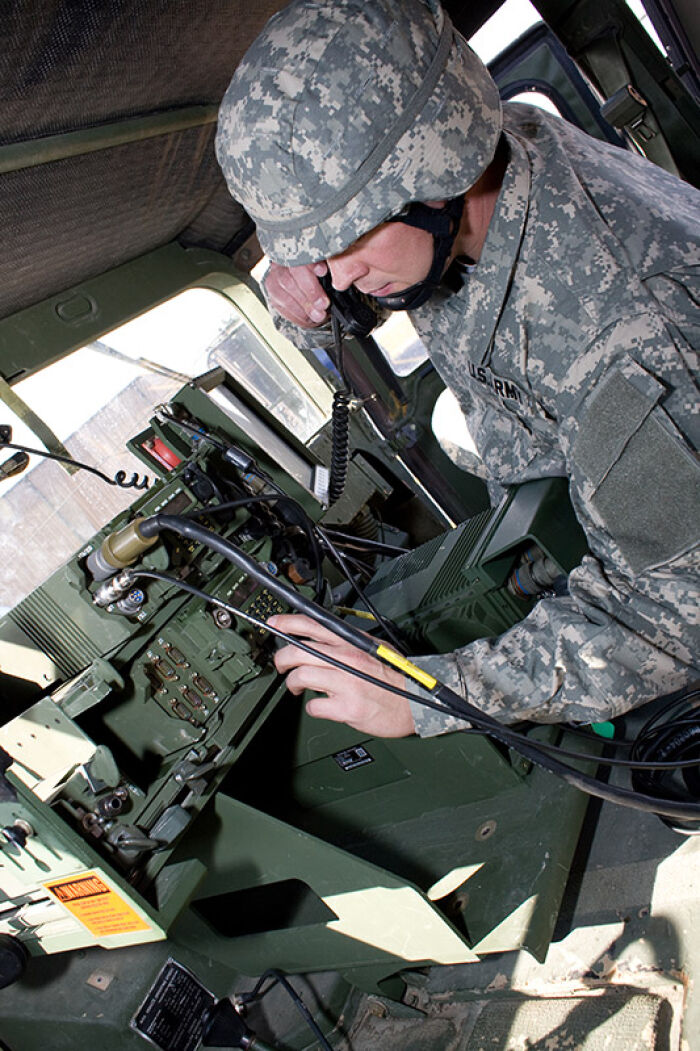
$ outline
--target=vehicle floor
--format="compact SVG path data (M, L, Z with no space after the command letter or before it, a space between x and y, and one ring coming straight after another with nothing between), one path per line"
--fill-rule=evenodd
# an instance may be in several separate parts
M407 988L401 1002L358 993L350 999L336 1029L327 1035L333 1047L347 1051L557 1051L561 1049L593 1051L700 1051L700 998L694 981L700 962L698 891L700 887L700 837L678 835L654 816L595 802L591 803L552 944L542 964L523 951L488 956L474 963L403 973ZM265 1039L277 1040L279 1047L300 1047L294 1009L281 991L273 990L249 1015L250 1025ZM324 975L295 979L298 988L308 1003L323 1001ZM610 780L628 785L624 774Z
M566 889L553 941L542 964L524 950L484 956L479 962L401 972L406 988L400 1001L351 989L339 975L330 972L289 977L336 1051L637 1051L700 1051L700 998L695 980L700 964L698 892L700 885L700 838L676 834L654 816L595 802L590 805ZM196 946L184 947L167 941L115 951L92 949L34 959L23 979L0 992L0 1047L16 1051L68 1051L95 1043L104 1051L137 1051L148 1046L129 1024L164 961L171 955L190 968L217 997L252 989L255 979L239 975L199 956ZM293 1003L278 985L251 1007L246 1019L254 1033L280 1051L312 1051L319 1047ZM614 783L628 784L626 774L616 774Z

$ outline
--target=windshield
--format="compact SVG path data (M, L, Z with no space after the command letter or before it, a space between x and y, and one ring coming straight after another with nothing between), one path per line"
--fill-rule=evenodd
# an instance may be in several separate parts
M156 406L170 399L188 380L221 365L296 436L305 442L325 421L328 411L297 382L292 361L283 364L270 347L249 327L228 298L212 290L196 289L186 291L15 385L14 390L51 429L73 457L113 478L117 471L125 472L127 482L143 482L147 468L125 448L127 441L145 428ZM137 496L136 489L114 486L83 470L70 474L60 463L31 454L25 472L0 481L0 612L6 611L27 595L115 515L129 506ZM12 442L40 450L41 442L20 418L4 407L1 422L12 427ZM0 465L8 460L13 450L0 451Z

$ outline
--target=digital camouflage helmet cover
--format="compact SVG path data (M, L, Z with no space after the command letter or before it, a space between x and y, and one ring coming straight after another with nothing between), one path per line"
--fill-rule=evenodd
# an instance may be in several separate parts
M297 0L273 17L242 60L221 103L216 144L217 156L231 192L256 222L260 243L271 258L284 266L310 263L340 253L361 235L400 212L410 202L455 198L474 184L493 158L500 135L502 119L498 90L485 67L457 32L437 2L421 0Z

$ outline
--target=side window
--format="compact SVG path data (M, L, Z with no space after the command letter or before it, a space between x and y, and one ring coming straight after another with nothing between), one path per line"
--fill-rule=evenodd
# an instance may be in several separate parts
M469 40L470 45L484 63L489 63L506 48L540 20L540 14L529 0L506 0L473 36Z
M508 97L508 101L520 102L536 106L556 116L563 116L561 111L549 95L534 88L520 92Z
M395 312L383 323L372 334L394 372L399 376L407 376L428 358L427 350L415 330L406 312Z
M431 422L431 427L439 444L449 457L462 466L474 469L480 458L477 448L465 418L455 396L451 390L445 388L435 401Z
M622 139L600 115L601 99L597 97L554 33L540 19L538 13L528 0L507 0L471 39L470 43L482 59L486 62L504 100L522 102L538 106L577 125L593 136L622 145Z

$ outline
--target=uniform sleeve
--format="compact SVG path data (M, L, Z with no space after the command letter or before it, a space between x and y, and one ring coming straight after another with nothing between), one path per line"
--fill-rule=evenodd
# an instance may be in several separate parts
M300 327L283 317L268 303L268 309L276 329L297 348L302 351L310 352L317 348L327 348L332 347L334 342L331 330L330 324L324 324L314 328L306 329Z
M526 619L498 638L479 640L452 654L415 658L417 663L479 708L508 724L519 720L592 722L610 718L700 678L700 612L698 529L700 518L700 471L697 458L697 393L691 369L692 347L669 340L668 328L651 317L621 327L587 351L587 364L609 361L570 403L570 411L560 430L569 469L572 503L587 536L591 554L569 576L569 595L541 600ZM460 727L459 720L445 719L414 703L415 730L424 737ZM654 341L654 355L627 352Z

